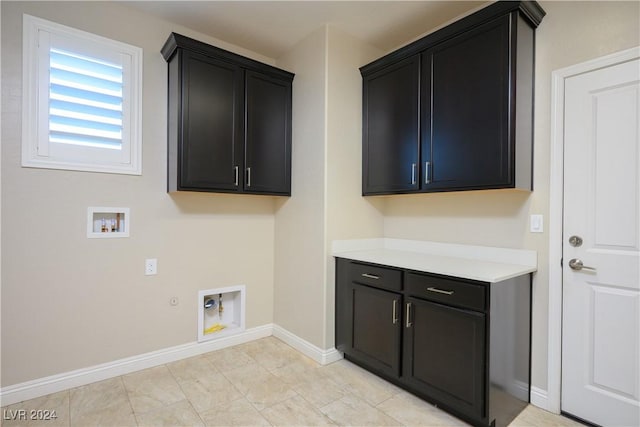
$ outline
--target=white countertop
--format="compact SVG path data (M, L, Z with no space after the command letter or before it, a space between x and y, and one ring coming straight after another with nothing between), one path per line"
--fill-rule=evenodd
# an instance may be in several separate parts
M332 242L332 256L337 257L418 271L444 275L492 283L499 282L537 271L537 255L535 251L527 250L441 243L435 242L381 238L375 239L341 240Z

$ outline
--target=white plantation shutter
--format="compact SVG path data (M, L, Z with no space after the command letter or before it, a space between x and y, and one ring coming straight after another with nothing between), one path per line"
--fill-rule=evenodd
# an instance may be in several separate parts
M142 49L91 34L25 15L24 43L25 97L26 105L23 118L23 166L133 174L141 174L141 75Z
M49 121L49 142L122 150L123 124L123 73L121 65L107 63L98 59L85 57L74 53L50 47Z

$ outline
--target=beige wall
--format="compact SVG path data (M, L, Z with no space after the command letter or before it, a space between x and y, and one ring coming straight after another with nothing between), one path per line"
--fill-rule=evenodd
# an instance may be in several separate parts
M296 74L293 84L293 122L292 175L292 198L280 201L275 218L275 291L274 322L291 332L319 347L324 343L323 330L324 297L325 209L325 181L326 65L326 27L314 32L296 45L291 51L277 61L278 66L288 69Z
M361 197L362 163L362 79L358 68L382 55L381 51L338 29L330 26L328 30L327 104L326 179L326 245L325 249L326 277L326 287L325 340L323 348L330 348L334 347L335 293L335 262L331 254L331 244L332 240L360 238L380 237L383 232L383 218L380 208L380 200Z
M274 319L276 324L323 349L333 348L334 342L334 261L330 254L332 241L336 239L378 237L382 234L382 214L370 201L361 197L361 78L358 68L382 53L336 28L329 26L319 29L299 43L285 57L278 59L278 64L295 72L293 102L293 147L292 198L281 202L276 215L276 233L275 300Z
M247 328L273 322L274 232L275 199L270 197L220 195L191 193L171 195L166 193L166 104L167 66L159 51L171 31L176 31L269 63L275 61L112 3L81 2L65 3L2 2L2 177L2 387L197 340L197 290L244 283L247 287ZM143 140L143 176L135 176L20 168L22 72L22 12L136 45L144 49ZM86 211L88 206L122 206L131 208L131 237L126 239L86 239ZM158 258L158 275L143 276L144 258ZM176 295L180 300L178 307L169 306L169 299Z
M544 214L546 226L549 221L549 190L551 74L554 70L640 44L640 3L636 2L541 2L547 14L537 31L535 110L534 189L532 193L513 191L468 192L407 196L384 197L384 237L411 238L447 242L531 249L538 251L538 272L534 275L533 298L533 327L532 384L545 391L547 387L548 293L548 233L534 234L528 232L530 214Z

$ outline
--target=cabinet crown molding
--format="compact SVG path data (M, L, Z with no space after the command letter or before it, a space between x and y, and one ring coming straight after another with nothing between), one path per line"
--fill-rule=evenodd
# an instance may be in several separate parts
M273 77L293 81L294 77L293 73L278 68L211 45L174 32L172 32L162 48L161 53L166 61L168 62L175 53L179 47L208 56L212 56L216 58L226 60L243 68L269 75Z
M363 76L371 74L393 63L421 52L439 43L466 31L471 27L482 24L503 15L516 11L520 12L527 22L534 29L538 27L546 13L542 7L535 1L498 1L472 14L462 18L454 22L384 56L372 62L361 67L360 71Z

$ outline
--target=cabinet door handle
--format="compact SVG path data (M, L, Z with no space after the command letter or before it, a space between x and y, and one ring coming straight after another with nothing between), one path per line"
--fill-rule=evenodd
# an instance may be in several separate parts
M251 185L251 168L249 167L247 167L247 187L250 187Z
M406 328L410 328L412 326L411 317L411 308L412 304L411 303L407 303L406 308Z
M429 184L431 182L430 175L430 169L431 163L430 161L426 161L425 164L425 184Z
M412 163L411 181L412 186L413 185L416 184L416 163Z
M398 300L393 300L392 311L392 324L394 324L394 325L398 323L399 319L397 316L397 308Z
M381 278L379 276L367 273L362 273L361 276L366 278L373 279L377 280Z
M235 178L234 185L237 186L239 185L239 167L237 166L234 167Z
M453 295L454 293L454 291L452 291L444 290L432 287L428 287L427 289L428 291L442 294L449 295Z

